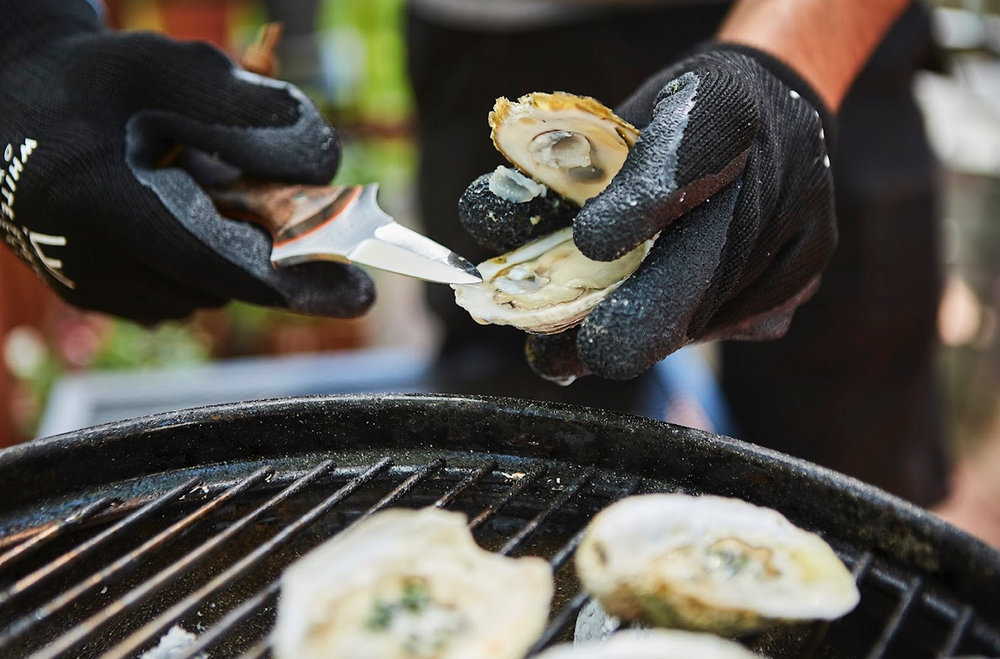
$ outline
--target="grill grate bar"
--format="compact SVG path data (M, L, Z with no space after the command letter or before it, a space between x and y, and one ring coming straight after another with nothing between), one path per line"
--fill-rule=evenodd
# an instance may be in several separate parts
M494 461L487 461L463 479L458 485L435 502L434 506L440 508L446 508L459 496L464 493L467 489L477 483L484 477L495 469L498 464Z
M129 527L142 521L176 499L191 491L199 479L192 478L145 505L107 529L26 576L22 578L0 593L0 606L5 605L12 599L38 583L63 569L73 565L98 549L105 543L124 530L130 531Z
M280 579L278 579L252 597L246 600L230 612L218 623L199 636L191 646L173 659L193 659L232 632L236 627L256 613L269 603L273 604L280 589ZM266 650L268 642L265 638L263 644Z
M92 637L115 616L140 606L145 600L169 585L171 581L194 568L214 550L219 547L266 510L276 505L330 467L328 460L317 467L281 492L204 544L122 596L62 635L51 644L30 655L31 659L53 659L79 643ZM122 567L135 566L135 556L159 545L162 541L176 536L178 531L189 526L195 521L202 518L226 501L241 493L273 473L273 467L262 467L184 519L176 523L153 538L137 550L131 552L101 572L82 583L74 597L100 582L98 578L110 569L116 571Z
M244 491L270 473L270 468L262 468L228 489L190 514L159 533L141 545L37 609L18 619L9 627L0 634L0 650L35 627L35 626L66 607L99 585L108 583L113 577L124 575L139 565L139 559L154 550L162 547L177 537L188 528L233 497Z
M516 535L509 539L499 551L499 555L509 555L541 529L550 519L553 515L564 507L568 501L578 494L583 488L589 484L593 476L593 472L589 471L571 485L565 488L561 494L522 528Z
M499 499L492 505L477 516L469 524L469 530L473 531L494 516L515 497L516 497L545 473L545 468L539 468L528 473L516 481L512 487Z
M419 468L409 477L402 483L361 515L351 526L368 518L375 513L397 502L417 485L421 482L434 474L444 466L445 462L443 459L439 458Z
M585 591L580 591L573 598L557 615L551 622L527 654L527 658L533 656L551 644L562 630L567 628L573 623L580 612L591 598Z
M269 540L261 545L201 587L137 630L109 651L102 655L102 659L124 659L140 649L182 617L192 611L207 598L226 588L292 540L317 519L357 491L361 487L391 466L392 462L389 458L384 458L373 466L353 478L329 497L293 522ZM279 497L286 498L304 487L308 479L314 479L332 467L332 461L326 461L277 495L273 501ZM227 529L224 533L256 514L252 513ZM257 510L264 511L265 505Z
M104 497L96 500L80 508L61 521L55 523L34 535L28 539L0 555L0 568L5 567L26 556L33 550L39 549L91 517L107 508L112 502L111 498Z
M859 555L855 560L852 566L852 575L854 578L856 583L859 583L866 575L873 561L873 553L866 551Z
M954 655L971 622L973 615L973 609L970 605L966 605L961 610L946 640L937 656L942 657L948 657Z
M198 637L197 643L175 659L192 659L209 648L232 631L235 627L265 606L280 590L280 577L228 614L218 623L205 633ZM425 466L383 499L378 502L350 526L358 523L375 512L392 504L419 482L444 466L444 460L438 460ZM436 501L434 507L442 507L453 500L472 485L495 468L495 462L487 462L482 465ZM265 638L261 644L261 652L267 648L269 641Z
M810 636L804 647L804 649L800 656L803 659L808 659L813 656L820 646L831 626L831 622L827 621L820 621L813 624ZM856 583L859 584L867 573L873 561L873 556L871 552L866 551L861 554L853 558L851 572Z
M573 556L580 544L586 532L586 526L577 532L550 560L550 564L552 568L554 574Z
M879 637L873 645L865 659L881 659L899 629L901 624L915 600L922 585L922 579L915 576L903 594L893 614L890 618Z
M586 532L586 524L549 560L554 574L574 555ZM626 497L633 495L638 491L641 485L641 480L634 480L627 486L623 488L609 501L607 505Z

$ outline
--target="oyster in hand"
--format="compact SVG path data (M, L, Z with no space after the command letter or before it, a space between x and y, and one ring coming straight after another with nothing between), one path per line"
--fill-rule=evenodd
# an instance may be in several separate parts
M860 597L852 575L825 541L816 535L798 528L776 511L726 497L656 494L625 498L602 511L589 524L576 555L576 568L583 585L611 615L659 626L709 631L729 636L753 632L783 621L830 620L844 616L856 606Z
M484 282L472 285L453 285L457 304L467 310L478 323L511 325L532 334L554 334L575 326L639 267L653 243L648 241L616 261L602 262L586 258L572 242L572 228L554 229L570 224L579 207L588 199L601 193L620 169L639 136L637 130L594 99L563 93L533 93L512 102L505 98L498 99L489 117L494 145L519 171L503 167L473 183L459 202L460 221L484 245L505 250L528 239L536 239L478 266Z
M381 512L318 547L286 570L282 578L277 620L272 639L276 659L521 659L545 627L553 590L551 567L541 558L508 558L480 549L468 531L465 515L430 508L417 511L397 509Z

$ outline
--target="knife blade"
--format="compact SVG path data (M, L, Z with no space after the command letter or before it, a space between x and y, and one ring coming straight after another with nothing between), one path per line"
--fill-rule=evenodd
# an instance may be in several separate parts
M276 268L309 261L329 261L352 262L432 282L452 284L476 284L483 280L473 263L432 240L399 224L379 207L377 202L378 184L337 186L300 185L242 180L227 188L207 190L220 213L228 218L255 222L268 230L273 238L271 261Z

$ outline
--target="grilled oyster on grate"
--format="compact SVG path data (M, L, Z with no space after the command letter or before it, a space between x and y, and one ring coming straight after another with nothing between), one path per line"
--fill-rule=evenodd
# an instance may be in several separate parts
M594 99L562 93L549 94L535 93L522 97L515 103L499 98L489 118L495 147L531 179L503 167L478 182L473 195L467 194L460 203L463 225L479 225L475 233L502 245L534 234L532 227L548 219L547 208L568 223L565 204L581 204L602 191L621 167L639 135L637 130ZM560 332L578 324L640 266L652 244L650 240L616 261L606 263L588 259L574 246L570 227L547 235L477 266L485 281L474 285L454 285L456 300L477 322L510 325L538 335Z
M479 548L468 530L466 516L433 508L418 511L398 509L381 512L325 543L288 568L283 576L273 643L276 659L488 659L521 659L544 628L553 591L551 567L541 558L510 559Z
M661 626L703 630L729 635L753 632L780 621L831 620L850 612L860 600L853 576L821 537L798 528L776 511L726 497L659 494L625 498L599 513L589 524L576 556L576 569L586 589L598 599L608 614Z
M537 659L746 659L763 659L737 643L709 634L675 630L633 630L619 632L606 641L579 645L567 644L553 648L539 655Z

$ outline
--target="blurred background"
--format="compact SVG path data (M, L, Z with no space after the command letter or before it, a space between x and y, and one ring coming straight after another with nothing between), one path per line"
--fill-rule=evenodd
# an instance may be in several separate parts
M0 446L93 424L186 406L292 394L419 390L434 353L438 332L424 305L419 283L394 275L374 273L380 297L371 315L352 321L312 319L235 304L219 311L199 314L189 322L150 329L74 310L59 302L19 261L5 251L0 253L0 339L4 364L0 378ZM948 391L956 455L986 456L1000 469L1000 433L1000 86L1000 1L934 2L936 38L950 57L947 73L922 73L915 85L932 138L946 171L947 207L945 260L950 274L940 313L941 378ZM413 197L417 150L412 131L412 104L406 78L402 0L109 0L109 22L116 28L162 31L178 38L207 40L236 55L243 51L264 21L280 20L285 24L279 76L302 86L344 136L345 153L337 180L354 183L380 181L382 206L404 224L420 230ZM690 425L703 425L699 410L680 405L672 418ZM690 385L704 394L703 374L694 374Z

